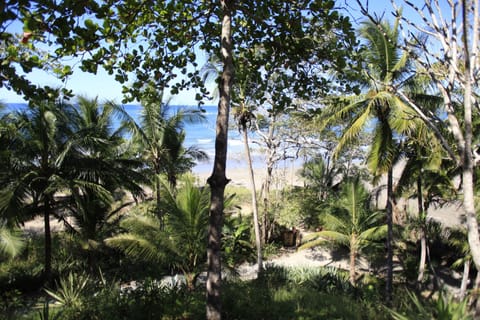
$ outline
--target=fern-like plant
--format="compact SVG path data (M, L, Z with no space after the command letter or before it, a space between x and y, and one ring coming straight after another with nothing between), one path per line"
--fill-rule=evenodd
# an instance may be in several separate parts
M9 257L7 258L12 258L18 255L23 249L25 244L21 235L19 231L8 227L5 222L0 222L0 254Z
M192 286L201 270L205 259L209 201L208 190L195 185L191 177L187 177L179 183L177 191L173 190L167 182L163 181L163 190L168 190L162 196L162 209L165 214L165 225L163 229L161 219L157 214L146 212L137 212L130 215L121 222L121 226L126 232L118 234L105 240L107 245L120 249L126 254L136 259L162 263L168 262L174 271L180 271L186 276L188 286Z

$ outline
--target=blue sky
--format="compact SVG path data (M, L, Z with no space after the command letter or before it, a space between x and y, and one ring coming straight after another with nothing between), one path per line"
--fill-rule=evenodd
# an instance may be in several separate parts
M123 97L122 92L122 85L115 80L113 75L108 75L102 68L98 68L97 74L83 72L76 66L72 75L63 83L58 79L53 76L42 71L34 71L27 76L33 83L47 85L54 88L63 87L73 90L74 95L79 95L91 98L97 97L101 100L112 100L120 104ZM172 97L171 104L180 105L196 105L195 94L195 90L183 91L177 96ZM0 87L0 101L4 103L20 103L25 102L22 98L14 92ZM214 104L215 102L208 101L207 105ZM207 86L211 91L213 84ZM204 56L201 52L198 56Z
M91 98L97 97L101 100L112 100L121 104L122 96L122 92L121 85L115 81L113 76L108 75L102 68L98 68L98 74L91 74L83 72L76 68L65 84L54 77L41 71L37 71L27 75L34 83L46 85L53 87L65 87L72 90L75 95L82 95ZM195 99L196 90L182 91L178 96L171 97L170 104L183 105L194 105L197 103ZM15 93L4 88L0 88L0 101L4 103L15 103L24 102L23 98ZM370 1L370 9L374 9L377 12L391 11L390 1ZM205 58L203 53L199 52L200 59L199 63L200 67L204 62ZM18 30L11 30L15 33L22 33L21 25L18 25ZM346 0L349 4L349 6L353 6L354 1ZM206 104L216 104L216 101L210 101ZM212 90L214 85L212 83L208 89ZM345 1L339 1L340 4Z

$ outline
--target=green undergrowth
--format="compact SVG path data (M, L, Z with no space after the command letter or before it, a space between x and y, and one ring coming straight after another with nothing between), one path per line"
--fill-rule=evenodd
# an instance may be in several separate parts
M331 268L301 269L289 269L270 267L257 279L250 281L226 281L222 288L223 310L223 319L384 319L381 305L375 292L352 287L348 282L348 275ZM108 282L104 280L94 279L83 274L73 275L69 274L37 302L36 307L23 314L10 319L63 319L67 320L96 319L140 319L205 319L205 288L201 285L192 290L183 286L168 287L159 285L157 281L148 279L138 283L135 290L122 288L118 282Z

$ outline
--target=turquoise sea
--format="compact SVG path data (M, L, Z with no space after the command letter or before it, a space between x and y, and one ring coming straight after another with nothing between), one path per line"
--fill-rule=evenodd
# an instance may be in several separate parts
M205 120L198 123L185 123L185 129L186 133L185 146L188 147L193 145L206 152L209 156L211 160L198 163L194 169L194 172L207 172L211 171L213 167L215 135L215 125L217 113L217 106L201 106L204 111ZM231 123L228 138L228 159L227 168L235 169L246 167L246 157L242 137L236 128ZM260 168L264 167L264 160L263 153L257 144L251 143L250 146L251 153L255 167ZM137 122L142 108L140 105L125 105L124 107L127 113L133 117ZM15 103L9 103L7 106L7 112L26 108L27 104ZM172 113L176 112L179 108L190 108L188 109L198 108L195 106L169 106ZM251 139L255 139L255 135L251 133Z

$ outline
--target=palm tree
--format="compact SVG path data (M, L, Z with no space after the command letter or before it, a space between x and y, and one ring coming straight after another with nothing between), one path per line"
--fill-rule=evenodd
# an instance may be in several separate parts
M9 165L9 172L2 176L0 196L0 210L4 217L16 217L20 222L27 217L32 217L37 214L42 214L44 219L45 245L45 265L44 274L48 281L51 275L51 258L52 254L51 243L50 216L55 212L55 193L66 188L66 182L63 177L66 171L63 164L66 157L68 140L72 128L68 124L68 114L71 110L66 105L47 103L41 103L26 111L19 111L15 114L13 122L16 127L17 134L10 142L7 148L10 152Z
M245 97L241 94L240 95L241 102L239 106L233 109L234 117L239 125L239 129L242 133L249 172L249 176L251 188L251 193L253 216L253 220L257 253L257 261L258 275L263 271L263 262L261 236L258 212L257 196L256 191L255 178L249 145L248 132L248 128L255 117L252 111L247 106Z
M248 90L252 91L255 86L249 77L249 73L244 70L248 70L248 64L243 58L244 62L236 67L237 75L243 73L241 77L237 77L237 81L232 89L232 113L240 132L242 133L245 152L249 173L249 177L251 188L251 193L254 229L257 252L257 265L259 274L263 271L262 238L260 228L255 180L249 144L248 130L255 118L254 108L250 102L250 98L247 94ZM202 67L203 79L204 82L211 78L218 78L221 66L217 56L210 56L207 63ZM214 92L214 97L219 96L217 88ZM264 237L266 237L267 231L264 223Z
M134 200L146 197L141 184L148 181L141 173L142 162L132 158L128 152L127 143L124 137L126 132L127 123L132 121L122 108L110 102L99 104L98 100L79 97L78 102L74 110L74 117L70 120L75 127L75 135L71 137L70 142L82 157L78 158L70 157L65 163L73 162L76 168L88 168L89 175L88 180L92 183L100 185L108 192L104 194L99 193L89 186L78 187L71 187L71 194L65 197L65 205L69 210L65 212L66 216L73 218L73 224L69 223L65 216L61 216L65 223L78 236L84 248L89 249L98 246L105 234L105 227L109 225L109 220L113 217L123 208L134 202L116 203L113 194L127 191L131 193ZM122 121L119 126L114 127L114 116ZM82 173L73 171L73 177Z
M193 146L189 148L185 149L183 145L185 137L185 132L183 126L185 121L199 121L204 118L198 110L179 110L175 113L172 113L168 105L163 102L163 93L149 87L144 89L142 104L142 113L140 116L140 123L135 127L133 140L138 152L146 163L148 168L147 174L152 177L157 207L156 212L162 222L163 220L160 208L161 196L161 174L166 174L171 186L175 188L177 176L190 170L194 165L196 160L204 160L208 158L206 154Z
M428 209L434 204L442 206L456 200L456 189L453 182L453 178L456 174L457 169L451 161L448 161L443 157L444 151L431 132L424 130L417 130L417 137L410 137L403 143L403 147L405 158L405 166L399 179L395 193L399 196L417 199L418 209L417 218L410 221L410 228L417 229L419 233L420 247L421 249L417 282L420 284L423 280L428 251L428 246L427 231L429 222L427 220Z
M88 117L92 123L100 119L93 121L94 107L86 108L82 113L72 105L58 103L44 102L24 111L17 111L11 118L11 124L16 126L17 134L11 138L6 148L10 153L8 160L8 171L1 175L0 212L4 218L15 217L19 223L39 214L43 214L45 239L45 278L49 282L51 275L52 246L51 241L50 216L60 217L61 208L74 208L79 212L80 198L84 197L84 203L94 204L109 203L112 197L111 191L119 186L123 186L138 195L143 194L141 188L136 184L140 176L126 169L125 163L131 160L116 159L117 153L109 149L119 138L110 139L105 134L108 125L89 126L78 119L86 121ZM97 212L91 206L88 211L91 216L95 216Z
M318 198L323 201L326 200L329 195L337 183L339 183L343 172L342 168L338 166L334 163L331 163L328 158L324 160L324 159L321 155L317 155L304 163L302 168L300 174L310 184L317 190Z
M126 231L105 240L108 245L120 249L132 257L160 263L170 262L172 268L182 272L186 276L188 287L193 287L196 279L204 265L207 235L209 200L208 189L195 186L192 178L188 178L183 181L179 190L175 191L170 188L167 183L163 182L164 192L161 203L166 215L165 228L163 233L159 216L146 213L139 213L131 215L122 220L121 225Z
M335 151L336 156L344 148L352 144L360 135L362 131L372 128L373 134L371 146L368 152L367 161L368 166L374 177L376 183L382 175L387 174L387 189L386 218L388 228L387 243L387 279L386 284L387 300L392 301L393 264L393 165L398 155L398 150L396 140L403 134L413 131L420 120L414 117L409 107L395 92L408 84L412 75L408 62L408 57L407 53L399 51L397 44L399 39L398 17L393 26L385 21L374 22L370 21L365 22L359 30L359 34L364 41L363 57L365 66L358 80L363 89L361 94L338 99L325 110L324 118L325 124L331 125L349 119L350 123L344 130Z
M370 205L370 196L358 178L346 182L342 185L338 199L334 198L330 208L330 212L325 214L323 218L324 230L314 233L305 239L305 243L299 248L303 249L331 242L345 246L349 248L350 256L350 282L355 286L356 278L356 264L358 256L364 248L370 246L376 241L380 240L385 237L386 229L386 225L381 225L382 217L382 212L372 212L369 207Z
M186 148L184 144L186 133L183 127L183 122L186 120L193 122L204 118L194 110L180 110L173 116L167 119L164 136L163 145L165 151L164 160L163 172L166 176L169 183L172 188L175 188L177 183L177 177L190 171L195 165L197 161L203 161L208 160L208 155L197 147L193 145Z

